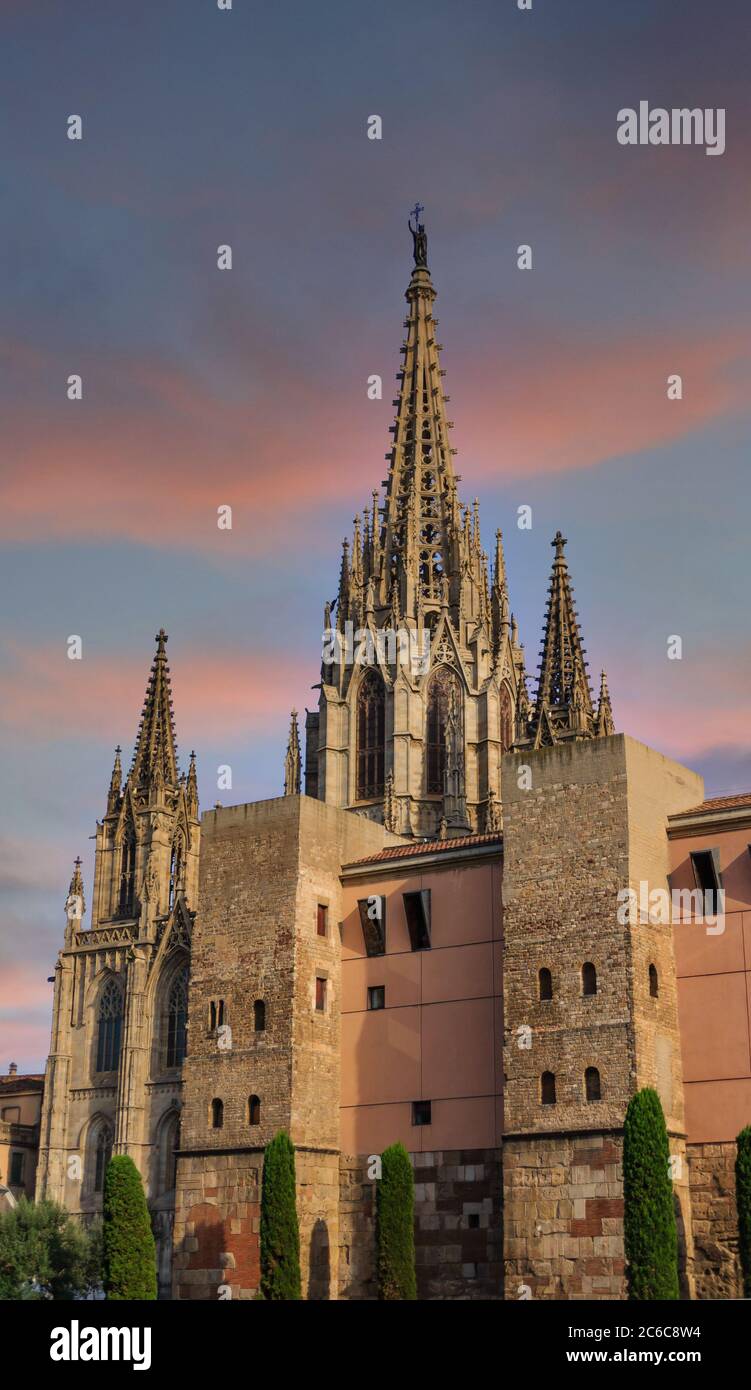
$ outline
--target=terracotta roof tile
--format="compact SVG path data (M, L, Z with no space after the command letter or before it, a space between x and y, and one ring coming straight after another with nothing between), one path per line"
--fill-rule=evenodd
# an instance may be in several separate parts
M496 843L500 847L502 843L502 834L498 832L469 835L445 840L415 841L402 845L391 846L375 854L352 862L344 867L348 868L422 855L449 852L453 850Z
M673 814L683 816L734 809L751 808L751 791L731 795L707 799L700 804L687 810Z

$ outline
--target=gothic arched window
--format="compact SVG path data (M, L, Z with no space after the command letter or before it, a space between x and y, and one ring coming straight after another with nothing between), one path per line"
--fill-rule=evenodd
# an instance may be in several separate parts
M539 999L542 1001L552 1000L553 996L552 976L551 971L544 967L539 970Z
M384 795L385 697L383 682L377 673L371 670L366 673L360 685L357 697L357 800L367 800Z
M500 712L500 730L501 750L504 754L512 747L514 730L513 723L513 707L510 693L508 686L504 684L501 691Z
M587 1102L595 1102L601 1100L601 1087L600 1074L598 1069L594 1067L588 1067L585 1072L585 1093Z
M188 987L188 972L187 967L175 974L170 990L168 1001L166 1065L170 1067L180 1066L186 1054Z
M596 968L592 962L585 962L582 967L582 993L586 996L591 996L597 994L597 975Z
M170 910L174 905L177 894L182 885L183 861L183 845L181 837L177 836L172 846L170 860L170 871L168 905Z
M112 1154L113 1140L112 1130L109 1125L102 1123L97 1131L94 1144L94 1180L93 1189L95 1193L103 1193L105 1175Z
M431 677L427 700L426 739L426 787L428 793L442 794L444 790L444 776L446 760L446 727L449 705L450 693L453 687L456 694L459 709L461 709L460 693L455 675L447 666L440 666Z
M109 979L102 993L97 1016L98 1022L96 1068L96 1072L107 1072L116 1070L119 1063L122 1023L123 1002L121 990L113 979Z
M126 828L121 844L120 886L118 904L118 914L122 917L129 917L133 915L135 902L136 838L134 827L130 824Z

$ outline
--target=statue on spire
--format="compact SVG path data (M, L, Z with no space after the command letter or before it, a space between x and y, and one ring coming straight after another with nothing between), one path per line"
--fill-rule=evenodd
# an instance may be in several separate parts
M420 216L425 207L416 202L415 207L410 214L408 223L413 239L413 246L415 267L427 268L427 237L424 224L420 220Z

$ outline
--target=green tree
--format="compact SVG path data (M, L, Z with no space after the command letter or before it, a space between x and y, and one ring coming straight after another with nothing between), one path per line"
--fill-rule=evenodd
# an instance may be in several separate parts
M382 1174L377 1186L376 1205L376 1274L379 1300L413 1300L417 1299L415 1265L414 1232L414 1180L412 1166L407 1151L401 1143L396 1143L385 1150L382 1156Z
M84 1296L99 1284L101 1279L101 1243L97 1227L85 1228L62 1207L50 1201L33 1203L22 1197L14 1208L0 1214L0 1300L65 1300Z
M736 1142L737 1150L735 1167L736 1195L739 1236L739 1252L743 1278L744 1298L751 1298L751 1126L747 1126L738 1134Z
M132 1159L125 1155L115 1155L110 1160L105 1177L103 1209L103 1248L104 1286L107 1300L155 1300L157 1295L156 1258L155 1243L140 1175Z
M266 1146L263 1165L260 1232L261 1256L261 1296L269 1300L301 1300L300 1250L296 1198L295 1154L293 1145L287 1133L281 1130Z
M643 1088L632 1097L627 1110L624 1129L624 1230L628 1299L638 1301L675 1300L679 1298L677 1235L668 1138L660 1099L653 1088Z

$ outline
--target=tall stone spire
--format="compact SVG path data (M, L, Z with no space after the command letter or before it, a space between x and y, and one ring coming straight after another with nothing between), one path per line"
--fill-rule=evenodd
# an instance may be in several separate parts
M536 746L574 738L589 738L595 735L595 718L585 656L564 549L567 542L559 530L552 541L555 553L549 589L535 706L526 728L519 732L517 746L531 745Z
M289 736L285 760L284 785L284 796L299 795L301 790L301 757L297 710L292 710L291 715Z
M601 679L598 706L596 720L596 732L598 736L609 736L615 732L615 727L606 673L603 669L601 673Z
M119 744L115 750L115 757L108 795L107 810L108 814L112 812L118 805L121 792L122 780L121 748Z
M156 638L157 648L151 669L131 767L128 780L134 793L146 793L157 783L177 788L178 782L177 755L169 671L166 655L167 634L161 628Z
M187 810L189 815L193 818L197 818L198 812L198 794L196 760L196 755L194 749L190 755L189 769L185 789Z

